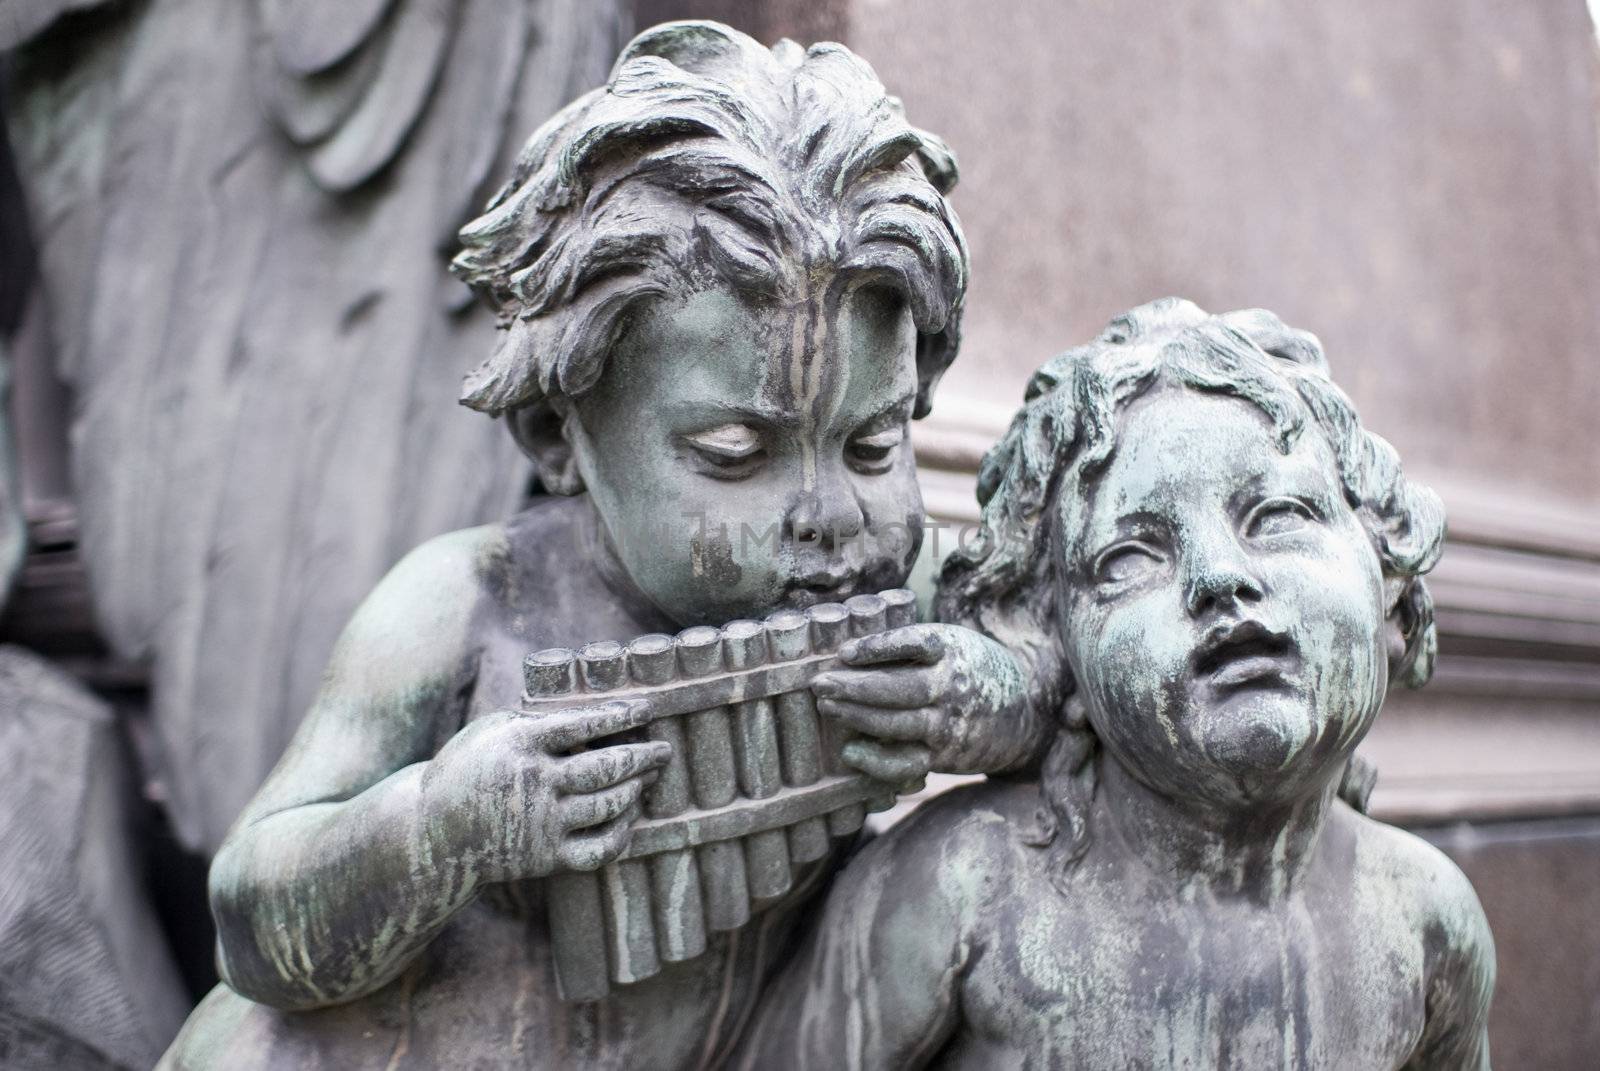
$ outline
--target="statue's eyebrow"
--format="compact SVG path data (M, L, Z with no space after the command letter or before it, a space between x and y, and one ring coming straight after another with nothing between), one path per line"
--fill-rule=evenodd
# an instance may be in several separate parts
M685 401L671 406L669 411L674 417L691 421L704 421L717 424L744 423L759 426L770 426L788 429L800 426L804 422L801 414L790 409L763 403L741 404L716 401L707 402L695 401Z
M1128 537L1130 529L1141 528L1165 528L1170 526L1171 520L1158 511L1146 508L1136 508L1119 514L1112 518L1109 525L1111 538L1116 541Z
M867 425L893 417L899 417L903 420L902 414L908 415L915 398L915 391L908 391L900 397L880 407L870 415L858 422L858 427Z
M1249 474L1237 483L1228 496L1226 504L1231 511L1239 511L1264 494L1279 487L1285 482L1285 476L1279 471L1275 469L1271 471L1257 471ZM1292 473L1289 482L1294 482Z
M1064 551L1079 564L1086 566L1097 556L1111 546L1134 537L1133 528L1170 530L1170 521L1157 512L1146 509L1137 508L1100 521L1079 524L1063 544Z
M1229 509L1241 510L1260 496L1275 493L1293 493L1303 495L1325 495L1328 490L1339 486L1338 473L1308 455L1284 454L1271 465L1249 475L1233 490L1228 499Z

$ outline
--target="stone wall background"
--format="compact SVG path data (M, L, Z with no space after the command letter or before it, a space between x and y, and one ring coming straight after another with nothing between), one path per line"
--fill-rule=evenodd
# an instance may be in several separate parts
M961 156L962 180L955 197L974 255L966 343L940 407L972 398L1011 408L1025 376L1048 355L1094 335L1110 316L1150 298L1177 293L1215 311L1261 305L1318 334L1367 423L1390 438L1408 464L1436 478L1509 493L1535 510L1600 509L1600 437L1592 433L1600 382L1581 355L1600 351L1600 151L1597 147L1595 34L1582 0L1279 3L1238 0L1207 4L1019 2L977 6L957 0L864 0L853 7L847 35L922 124L946 136Z

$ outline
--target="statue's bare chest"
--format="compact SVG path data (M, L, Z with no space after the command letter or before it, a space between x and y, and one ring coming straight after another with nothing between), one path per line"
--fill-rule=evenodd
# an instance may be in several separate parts
M1423 1032L1424 962L1420 940L1409 947L1376 940L1360 917L1291 904L1278 910L1224 911L1172 904L1139 904L1129 901L1066 912L1019 911L1005 920L967 978L961 998L968 1038L957 1038L947 1052L947 1067L1004 1060L1000 1053L1041 1055L1038 1066L1097 1068L1401 1068Z
M533 590L486 598L475 631L475 649L466 714L466 720L494 711L519 708L523 692L523 662L534 651L555 647L577 648L592 641L609 640L624 642L650 630L650 623L637 620L604 586L598 578L588 576L587 562L570 566L565 586L581 588L581 599L562 592L561 600L545 594L540 585ZM553 582L547 590L558 590Z

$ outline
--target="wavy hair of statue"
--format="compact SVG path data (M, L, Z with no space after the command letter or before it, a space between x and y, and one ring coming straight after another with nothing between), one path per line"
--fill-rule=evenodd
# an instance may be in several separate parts
M1321 345L1312 334L1290 328L1270 312L1253 309L1212 316L1188 301L1168 297L1136 308L1112 321L1095 341L1052 358L1031 378L1023 408L979 468L978 495L983 508L980 529L970 543L952 553L942 567L937 604L939 619L972 627L1016 651L1032 673L1036 708L1057 714L1057 730L1043 761L1038 830L1028 841L1051 852L1053 874L1061 878L1088 851L1097 746L1058 640L1066 623L1057 604L1055 567L1061 548L1057 514L1048 505L1072 491L1069 482L1095 479L1116 450L1121 410L1159 383L1242 398L1266 413L1285 452L1311 424L1325 436L1334 456L1345 500L1357 514L1377 553L1388 595L1395 600L1405 646L1390 680L1418 688L1430 677L1436 652L1433 606L1423 575L1437 563L1445 533L1444 507L1433 491L1407 480L1392 446L1363 428L1348 396L1332 382ZM1362 810L1375 773L1354 755L1339 793Z
M643 301L724 283L747 295L791 300L824 268L845 279L879 283L901 295L918 330L916 417L927 414L934 385L957 352L968 255L958 222L944 196L957 181L955 159L941 140L910 125L869 66L840 44L824 43L805 49L786 39L769 49L732 28L709 22L666 23L639 36L623 50L606 84L573 102L536 131L522 150L510 181L460 234L463 247L451 268L495 309L505 336L489 359L466 379L461 401L479 411L535 423L553 422L563 401L579 397L598 381L609 352Z

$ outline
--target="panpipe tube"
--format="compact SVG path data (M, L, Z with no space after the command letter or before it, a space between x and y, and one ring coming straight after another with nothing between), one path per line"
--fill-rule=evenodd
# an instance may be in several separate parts
M886 628L888 604L882 596L877 594L861 594L850 597L844 604L849 617L850 633L852 637L860 637L883 632Z
M729 710L725 706L686 713L687 755L695 807L705 809L724 806L735 798L737 785ZM714 932L740 928L750 917L749 891L743 848L736 840L704 844L697 849L706 926ZM701 625L683 630L676 639L680 674L686 678L705 677L724 671L723 637L719 630Z
M917 623L917 606L915 593L905 588L886 590L879 595L885 605L884 630L893 630ZM868 811L887 810L895 804L895 793L886 785L867 802Z
M905 587L882 592L880 596L885 605L885 630L891 630L908 626L916 623L917 610L915 593Z
M679 962L697 957L706 950L706 934L699 868L692 848L658 853L647 860L658 955L666 962ZM682 717L653 718L646 729L650 739L667 743L673 748L671 757L644 795L644 811L652 818L670 818L690 809L691 799L687 749ZM634 683L647 686L666 684L676 676L677 654L673 638L663 634L648 634L634 639L628 646L629 669Z
M566 872L553 875L546 882L547 915L559 991L564 1000L576 1002L598 1000L609 994L609 965L603 939L606 928L599 876L591 872ZM578 654L568 649L554 648L533 653L524 660L524 687L531 700L575 694L578 684Z
M776 695L774 705L780 743L781 771L784 783L792 788L813 784L821 778L823 771L822 741L814 697L808 687ZM782 610L767 617L765 630L771 659L777 662L796 660L811 653L810 625L806 614L792 610ZM796 863L810 862L827 856L830 846L826 817L821 815L801 820L788 828L787 835L791 860Z
M762 799L775 795L782 787L780 745L773 698L759 697L742 701L732 706L734 754L739 787L745 798ZM788 891L792 882L787 833L782 828L757 832L743 839L749 895L756 900L773 899ZM734 671L757 667L767 661L766 627L756 621L740 620L725 625L722 630L725 666Z
M657 973L660 968L649 890L650 881L647 861L641 860L624 860L605 864L600 871L605 927L605 942L613 980L624 983L641 980ZM602 693L616 690L631 682L625 649L615 641L589 643L578 650L581 675L586 692ZM611 739L595 742L600 745L618 742Z
M569 695L578 689L577 654L568 648L552 648L532 653L524 659L523 668L525 693L530 698L551 698Z
M887 618L887 605L881 596L873 594L855 595L845 601L844 607L847 614L849 636L856 638L884 631ZM843 836L858 831L864 823L868 808L866 803L852 803L831 812L827 818L831 834ZM839 751L855 734L839 733L836 738ZM888 795L892 802L892 789Z
M844 605L830 603L813 607L808 611L811 627L811 638L814 654L833 653L851 636L851 613ZM839 757L845 738L842 728L830 719L824 719L821 723L823 753L826 773L837 775L856 772L844 766ZM865 808L859 804L849 804L826 815L827 827L831 836L845 836L858 830L865 817Z

